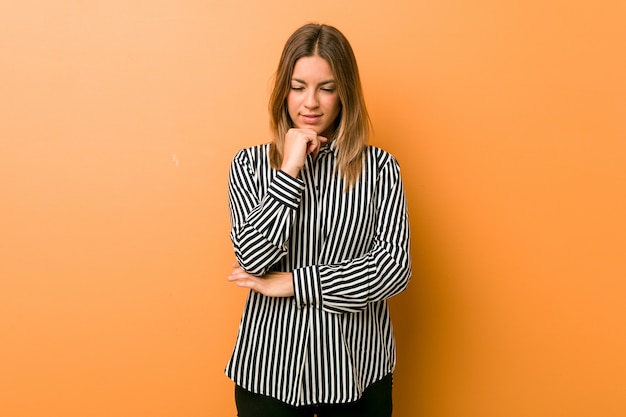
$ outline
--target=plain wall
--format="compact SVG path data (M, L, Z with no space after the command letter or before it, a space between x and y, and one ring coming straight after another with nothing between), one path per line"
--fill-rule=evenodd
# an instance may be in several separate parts
M393 152L400 161L409 199L415 272L408 291L390 301L400 354L395 380L395 416L468 417L626 416L626 53L626 7L624 1L516 1L472 0L356 2L321 0L314 2L183 0L1 1L0 19L0 414L5 417L85 417L234 416L233 385L222 373L235 339L245 293L226 282L233 259L227 209L227 171L236 150L269 140L267 106L270 84L284 41L300 25L312 20L337 25L347 36L355 49L375 130L372 143Z

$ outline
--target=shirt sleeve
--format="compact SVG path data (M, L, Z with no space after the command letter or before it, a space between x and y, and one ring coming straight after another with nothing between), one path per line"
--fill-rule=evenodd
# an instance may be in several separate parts
M233 159L229 174L229 203L231 222L231 240L233 244L236 258L241 268L253 275L263 275L276 263L287 254L286 244L291 232L296 211L299 206L304 185L302 181L292 177L282 171L278 171L263 194L258 178L261 161L252 162L248 151L242 150Z
M366 308L368 303L380 301L391 297L401 292L407 287L411 274L410 243L410 231L406 198L397 162L393 158L383 167L377 180L378 191L376 196L377 214L375 234L369 250L363 256L337 264L329 265L314 265L295 269L293 273L295 300L297 307L315 306L331 313L357 312Z

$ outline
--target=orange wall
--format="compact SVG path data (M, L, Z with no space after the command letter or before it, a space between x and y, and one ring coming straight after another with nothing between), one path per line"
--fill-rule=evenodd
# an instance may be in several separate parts
M314 2L182 0L1 1L0 14L0 415L8 417L235 416L231 383L223 376L245 295L225 281L232 260L225 185L230 158L239 148L266 141L268 84L284 41L295 28L309 20L333 23L345 32L357 53L376 133L374 142L396 154L403 168L412 218L415 272L409 291L391 301L400 350L395 393L397 416L468 417L626 416L626 308L623 300L626 289L626 60L624 52L626 9L621 0L569 1L394 1L361 3L321 0Z

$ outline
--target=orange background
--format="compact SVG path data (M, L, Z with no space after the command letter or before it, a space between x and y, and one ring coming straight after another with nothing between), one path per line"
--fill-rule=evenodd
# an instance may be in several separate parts
M222 373L234 342L245 294L225 281L233 255L228 235L227 174L230 159L238 149L268 140L267 102L271 77L286 39L295 28L310 20L335 24L349 37L357 55L376 134L372 142L394 153L401 163L410 206L415 273L409 290L391 301L400 354L395 383L396 416L469 417L626 416L626 54L626 7L623 1L460 0L360 2L321 0L314 2L183 0L1 1L0 18L0 415L8 417L235 416L231 382Z

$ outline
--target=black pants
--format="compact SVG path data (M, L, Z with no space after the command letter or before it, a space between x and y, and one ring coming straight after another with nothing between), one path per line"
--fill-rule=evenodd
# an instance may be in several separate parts
M311 417L315 414L319 417L392 417L392 374L389 374L367 388L360 400L350 403L295 407L270 397L249 392L239 386L235 386L235 398L239 417Z

